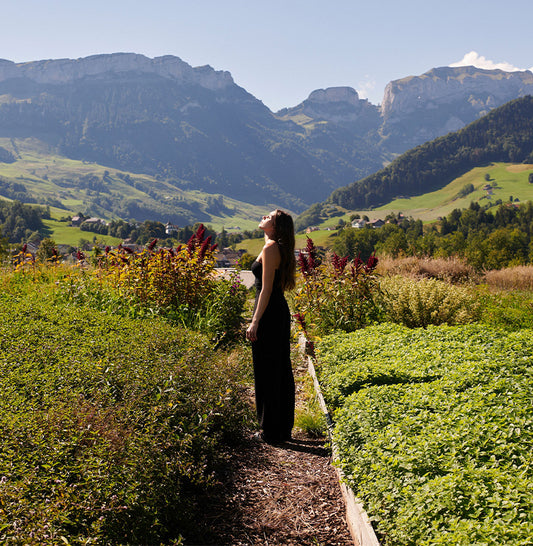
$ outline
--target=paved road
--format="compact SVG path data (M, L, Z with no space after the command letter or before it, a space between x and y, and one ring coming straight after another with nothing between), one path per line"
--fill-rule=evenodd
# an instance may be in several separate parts
M254 276L250 270L242 270L238 273L241 280L246 287L247 288L251 288L254 284ZM233 268L217 268L216 270L218 274L224 277L228 277L236 270Z

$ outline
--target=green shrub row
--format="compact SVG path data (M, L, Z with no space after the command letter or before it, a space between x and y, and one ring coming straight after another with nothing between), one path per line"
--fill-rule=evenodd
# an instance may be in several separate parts
M374 522L383 545L522 545L531 544L533 533L533 472L530 464L533 445L533 332L526 330L511 333L481 325L454 327L443 326L412 330L399 325L383 324L348 334L329 336L318 344L321 382L330 405L335 408L335 439L339 449L341 465L349 484L363 501Z
M223 446L239 437L249 410L241 391L245 359L240 350L222 354L215 352L206 336L173 326L156 318L151 320L131 319L71 302L62 304L42 295L47 288L35 283L34 289L11 279L0 294L0 511L0 543L139 544L176 544L195 527L194 497L204 493L216 480L215 470L223 454Z
M479 318L481 305L473 291L466 286L457 286L433 278L417 280L400 276L385 277L380 280L381 302L386 319L412 328L417 327L425 327L431 324L435 325L444 324L452 325L457 324L466 324L474 321Z

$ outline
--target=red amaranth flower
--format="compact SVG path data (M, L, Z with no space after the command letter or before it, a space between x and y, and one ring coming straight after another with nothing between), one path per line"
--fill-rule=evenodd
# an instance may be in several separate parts
M105 248L105 253L106 255L109 254L109 253L111 249L109 245L108 244Z
M203 224L200 224L195 235L198 242L199 243L203 241L204 239L206 229Z
M188 243L187 244L187 249L189 256L193 256L192 255L197 245L196 236L194 233L189 239Z
M78 261L82 261L86 258L85 257L84 253L79 250L78 249L76 256Z
M373 253L368 259L365 266L365 270L367 273L373 271L376 267L378 263L378 258Z
M332 263L335 273L337 276L342 274L343 273L348 261L348 256L341 258L335 253L333 253L332 259Z
M201 260L203 260L207 251L211 244L211 241L212 237L208 236L203 242L200 249L199 254L200 261Z
M218 243L215 243L211 246L210 251L213 252L217 249L218 245Z
M157 243L158 239L156 238L155 238L148 244L147 248L149 251L153 251Z
M306 250L309 268L310 272L314 271L317 265L317 251L315 246L311 238L307 237L307 241Z
M307 260L303 252L299 252L298 259L298 265L301 273L305 276L306 276L310 273L309 270L309 265Z
M133 254L134 252L132 248L125 246L121 248L123 249L121 250L123 250L127 253L129 254Z
M27 246L29 246L25 243L22 247L22 253L25 254L27 250Z

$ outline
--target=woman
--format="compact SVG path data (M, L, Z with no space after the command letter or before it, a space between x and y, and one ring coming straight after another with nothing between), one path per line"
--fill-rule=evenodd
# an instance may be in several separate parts
M294 419L295 388L290 359L290 313L283 291L294 288L296 267L294 255L294 229L292 217L285 212L278 209L263 217L258 227L264 231L265 243L261 252L250 268L255 276L256 297L253 317L245 335L252 343L257 417L262 430L261 437L267 443L275 444L290 440Z

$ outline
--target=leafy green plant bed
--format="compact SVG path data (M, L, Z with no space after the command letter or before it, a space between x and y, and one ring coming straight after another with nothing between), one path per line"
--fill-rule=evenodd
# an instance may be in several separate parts
M224 445L238 439L250 412L241 391L246 359L241 348L226 352L214 352L206 336L170 325L160 319L134 319L52 298L46 285L2 280L3 289L0 295L0 520L0 543L96 544L178 544L195 526L194 497L205 493L216 480L216 469L224 451Z
M342 468L350 485L362 500L372 518L383 545L530 545L533 534L533 473L531 467L533 448L533 333L530 329L510 332L478 324L465 326L431 326L426 329L409 329L400 325L382 324L352 333L327 336L318 345L320 379L328 402L334 410L335 432Z

